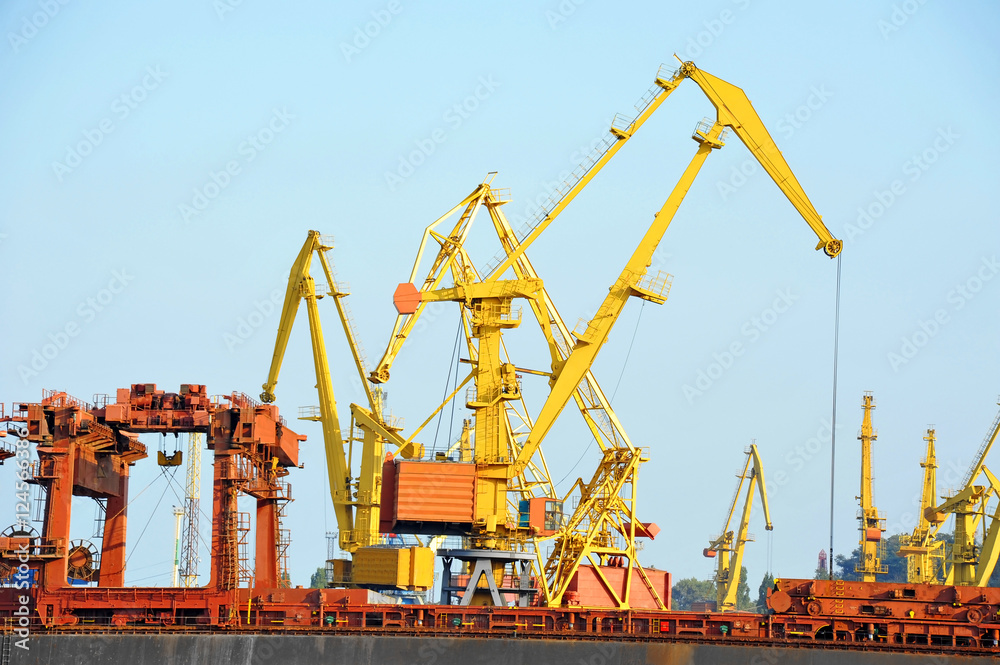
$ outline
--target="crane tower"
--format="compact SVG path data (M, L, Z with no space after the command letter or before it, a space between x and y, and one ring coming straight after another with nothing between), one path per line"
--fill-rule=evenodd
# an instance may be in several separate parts
M884 518L880 517L878 510L873 504L871 455L871 445L878 437L872 425L871 412L875 405L872 391L866 391L863 397L863 406L864 412L862 428L859 438L862 444L862 464L861 483L859 519L860 537L860 551L859 562L855 567L855 572L860 573L864 582L876 582L876 574L884 574L888 572L887 566L883 566L881 561L884 550L882 535L884 528Z

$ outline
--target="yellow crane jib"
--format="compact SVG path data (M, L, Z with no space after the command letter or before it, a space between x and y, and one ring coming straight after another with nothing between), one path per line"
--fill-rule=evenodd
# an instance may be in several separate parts
M754 494L754 490L758 489L761 499L767 531L772 531L773 527L770 516L762 464L756 444L752 444L746 452L746 459L722 532L718 537L711 541L703 553L706 558L718 558L717 571L715 577L717 596L716 606L718 611L732 611L737 609L737 594L741 574L745 543L753 540L748 531ZM744 483L747 487L740 521L734 530L730 528Z
M733 130L771 177L818 237L817 249L821 248L832 258L841 252L843 244L830 233L743 91L739 88L700 69L689 60L676 69L661 66L652 86L637 106L638 113L634 119L616 120L609 129L612 138L597 148L584 164L577 168L551 201L540 210L530 231L488 274L485 279L498 279L524 252L594 178L663 103L685 78L692 78L717 110L717 122ZM419 287L420 291L436 289L464 242L479 203L490 194L490 184L496 173L492 173L469 196L426 227L409 281L416 285L421 255L429 240L439 242L441 249L426 279ZM386 352L370 376L372 383L388 382L390 367L420 313L419 300L417 309L408 310L397 317ZM439 224L464 206L463 220L450 237L434 230Z
M842 241L833 237L793 173L743 90L698 68L691 61L682 63L680 70L683 75L696 83L707 96L717 111L717 122L733 130L812 229L819 239L816 249L822 249L831 258L836 256L842 251L843 245Z

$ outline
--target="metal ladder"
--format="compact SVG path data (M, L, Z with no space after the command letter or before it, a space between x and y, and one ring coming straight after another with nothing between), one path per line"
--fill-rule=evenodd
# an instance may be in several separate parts
M974 460L973 464L967 472L960 487L967 487L972 481L974 476L978 474L978 469L980 469L986 453L997 436L997 431L1000 426L1000 412L998 412L978 451ZM997 403L1000 404L1000 399Z
M11 658L10 654L11 652L11 642L13 637L12 633L5 632L2 636L2 647L0 647L0 665L9 665Z

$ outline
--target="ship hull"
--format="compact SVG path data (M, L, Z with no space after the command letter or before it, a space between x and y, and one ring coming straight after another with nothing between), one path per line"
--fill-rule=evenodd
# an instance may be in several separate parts
M562 663L577 665L647 664L652 665L838 665L849 662L864 665L940 665L950 663L973 665L996 663L995 657L931 653L923 654L835 648L741 644L660 643L510 638L450 638L372 635L162 634L32 634L25 650L11 645L9 665L51 665L57 663L84 663L88 665L182 665L229 663L252 665L411 665L470 665L489 664L504 665Z

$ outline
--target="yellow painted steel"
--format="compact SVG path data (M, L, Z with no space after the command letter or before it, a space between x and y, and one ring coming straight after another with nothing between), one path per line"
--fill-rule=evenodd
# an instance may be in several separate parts
M745 544L753 540L748 531L755 489L759 490L765 521L765 529L770 532L773 528L770 516L762 464L757 446L753 443L746 452L746 460L724 525L721 534L709 543L705 551L706 556L716 555L718 563L715 578L717 597L717 610L722 611L733 611L737 609L737 594L741 575ZM744 483L747 488L740 520L735 530L730 528Z
M423 591L433 586L434 566L434 551L427 547L408 547L398 548L376 547L361 547L353 553L351 570L353 578L364 580L366 584L383 588L405 589Z
M483 198L490 190L489 184L494 173L486 181L475 188L472 193L457 205L425 228L408 282L416 284L420 263L429 238L436 241L442 246L426 278L419 288L422 292L436 289L447 274L458 254L458 248L462 246L469 232ZM396 318L387 348L375 369L370 374L370 382L383 383L389 380L391 366L426 305L422 300L417 306L416 312L411 315L400 314ZM453 231L446 236L436 232L435 228L463 207L464 211Z
M925 459L920 463L924 473L918 522L911 534L901 536L898 554L907 558L907 579L909 583L932 584L939 584L943 582L944 557L944 541L936 536L939 525L932 525L926 516L926 512L936 504L936 473L935 430L929 428L924 439L927 443Z
M504 471L511 487L523 482L542 441L567 402L573 396L599 443L610 437L617 445L601 446L604 459L589 484L580 479L574 487L583 496L545 567L550 586L543 591L547 604L558 604L570 579L585 559L601 563L608 555L622 552L600 541L611 539L610 521L629 540L628 566L634 565L635 509L635 470L646 457L628 441L615 418L610 426L587 414L589 404L600 404L600 415L613 414L589 370L628 298L634 296L660 303L665 300L670 276L645 277L651 256L709 151L722 145L721 132L731 126L819 237L818 247L834 257L843 249L840 241L832 237L799 184L742 90L699 70L691 63L685 63L669 76L659 75L642 104L638 118L628 123L614 122L611 131L614 138L591 163L583 165L520 243L494 210L503 202L490 187L493 173L457 206L426 228L410 279L415 283L423 250L432 238L441 248L423 283L417 287L422 296L415 313L398 316L385 354L370 378L375 384L386 381L395 358L427 303L443 299L463 302L463 320L476 380L474 401L469 404L477 412L474 457L495 460L513 452ZM484 392L491 396L501 385L513 386L503 378L502 343L498 322L474 308L509 313L510 301L463 297L457 286L471 287L479 277L463 247L479 207L487 205L504 245L503 257L481 282L502 283L499 278L513 266L518 281L538 278L522 259L527 248L638 129L685 77L694 80L717 108L717 121L696 131L699 150L615 284L598 313L572 344L566 327L552 317L553 307L543 288L528 300L545 333L553 358L552 391L520 446L504 425L504 409L492 413L493 400L478 397ZM486 509L477 512L479 536L502 530L507 502L500 500L506 489L497 476L503 464L487 462L489 487L478 495ZM462 217L448 236L437 232L434 228L464 206ZM445 272L452 272L457 287L440 288ZM609 510L608 496L619 496L618 510ZM480 537L480 546L489 546L490 537ZM616 598L620 607L628 607L627 598ZM626 524L624 514L634 518Z
M989 532L984 535L984 549L980 549L976 542L977 527L981 523L985 524L989 501L995 495L1000 496L1000 488L994 485L995 476L985 467L985 460L1000 432L1000 412L998 412L977 453L975 460L967 472L961 489L942 503L926 510L925 515L932 524L939 528L950 514L955 516L954 541L948 561L950 565L945 577L945 584L967 586L986 584L995 567L997 558L998 537L993 529L1000 529L996 522L1000 517L1000 505L991 516ZM987 485L975 484L981 474L987 475ZM990 550L986 550L985 545L988 540Z
M457 282L453 287L423 292L422 301L459 301L471 314L472 336L477 342L477 357L474 388L466 397L466 405L474 411L474 441L473 458L477 466L472 547L491 549L510 549L513 523L508 514L507 490L508 469L511 464L509 435L504 417L506 401L521 399L520 388L514 365L502 359L501 331L519 326L521 317L512 305L514 298L535 299L542 284L540 279L467 283Z
M938 515L955 514L954 538L949 559L951 567L946 576L945 584L967 586L974 584L976 575L977 551L975 542L976 524L976 516L979 511L979 505L985 496L986 490L985 486L970 485L933 509Z
M620 129L613 126L611 131L619 140L567 193L524 239L519 250L508 256L490 274L489 279L498 278L510 267L519 254L527 248L610 159L627 139L631 137L685 77L689 78L697 84L717 109L717 122L733 130L807 222L819 239L816 249L823 249L828 256L834 257L842 251L843 244L830 233L799 183L742 89L697 68L693 62L682 62L680 67L669 76L664 76L664 66L654 82L661 90L632 123Z
M746 146L819 238L816 250L822 249L831 258L839 254L843 247L842 241L833 237L804 191L743 90L698 68L691 62L685 62L680 71L699 86L717 110L717 122L731 128Z
M652 253L708 153L722 144L718 139L722 127L731 127L820 239L816 249L823 249L828 256L836 256L842 249L842 242L832 236L774 143L748 98L742 90L695 67L693 63L687 61L672 78L672 87L663 90L665 94L675 87L680 78L691 78L702 90L716 108L717 120L711 129L716 145L709 141L707 133L701 132L702 141L698 153L657 216L660 228L651 228L634 254L633 258L583 335L579 337L572 353L564 365L553 368L555 383L546 403L535 420L535 424L512 469L516 474L536 450L582 378L582 372L590 367L628 297L634 295L651 299L633 288L650 263ZM490 275L490 279L500 276L551 220L547 216Z
M516 248L505 254L497 267L487 270L486 280L497 280L541 234L653 114L685 78L691 78L707 96L717 111L717 121L727 127L731 127L820 239L816 249L822 248L831 258L842 251L842 242L832 236L796 178L745 94L741 89L699 69L691 62L684 62L676 71L662 65L653 85L638 106L639 114L632 121L615 121L609 131L614 138L574 171L573 177L558 189L558 196L546 207L546 211ZM421 291L437 288L448 267L463 244L478 206L489 191L494 173L465 199L426 228L410 277L410 282L416 284L421 256L429 238L437 239L442 249L423 284L418 287ZM397 315L386 352L371 374L372 382L382 383L388 380L391 365L424 308L422 302L414 315ZM467 208L461 221L447 237L433 230L462 207Z
M518 458L511 467L509 474L516 475L533 455L592 365L630 297L635 296L661 304L665 300L669 281L661 281L662 289L650 290L644 279L657 247L709 153L724 145L720 135L723 128L718 122L704 131L699 130L692 136L699 144L696 153L641 240L586 329L579 335L571 353L563 363L554 366L550 393L538 415Z
M260 398L265 402L272 402L285 351L300 302L305 299L319 402L319 415L306 415L304 419L319 420L322 426L330 490L339 529L339 546L347 552L378 544L382 466L385 442L396 445L403 457L419 457L424 452L421 445L403 439L383 415L381 395L374 392L365 380L367 376L362 352L343 301L348 294L339 288L326 255L333 245L317 231L310 231L291 269L270 370ZM350 460L345 453L345 443L354 441L353 437L344 437L339 420L317 302L327 294L333 298L359 375L365 387L370 409L351 404L352 433L355 425L362 431L360 475L353 477ZM326 293L319 293L309 270L314 252L318 257L328 284Z
M617 608L626 609L631 606L632 570L637 571L644 586L659 608L665 608L665 603L638 561L635 527L639 522L636 498L639 465L649 457L633 445L592 372L588 369L573 395L579 410L602 453L602 460L589 482L579 478L562 500L565 506L574 492L579 492L578 506L559 533L551 539L552 547L548 557L544 555L545 542L536 539L535 548L539 568L544 574L538 579L543 602L550 606L559 606L579 566L586 561L598 566L614 556L624 561L626 588L621 595L606 585ZM561 365L572 352L571 334L543 285L538 298L528 301L548 344L553 367ZM501 210L501 202L488 197L487 206L505 253L510 255L521 243ZM519 279L535 279L539 276L525 254L520 252L511 267ZM598 578L606 581L599 568L595 568Z
M449 273L455 284L482 282L481 276L464 248L464 243L484 204L498 207L509 200L509 194L500 190L491 190L489 185L495 175L491 174L458 205L425 229L410 279L415 281L428 241L437 242L439 249L419 289L422 295L437 290ZM519 476L509 479L508 511L516 512L518 499L552 497L554 493L543 453L539 452ZM534 424L520 395L508 393L499 412L502 421L495 431L502 433L509 447L505 457L511 460L517 458L521 443ZM388 379L391 365L431 298L418 303L415 314L397 316L392 337L378 368L369 375L372 382L379 383ZM474 367L470 374L427 418L410 436L410 441L443 409L466 383L478 375L479 343L473 333L473 309L464 305L460 308L469 362ZM449 233L438 233L435 228L460 210L462 214ZM495 349L501 354L496 361L502 365L511 364L501 335L498 346L486 346ZM436 299L466 301L455 292L441 292ZM471 434L474 428L469 433L469 456L474 445ZM482 444L496 449L497 444Z
M871 446L877 438L877 434L872 425L871 412L876 406L871 392L866 392L863 397L863 421L860 437L862 452L860 495L857 497L860 505L859 518L860 541L859 548L859 561L855 566L855 572L860 573L864 582L875 582L877 574L886 574L889 568L881 563L884 556L884 541L882 537L885 521L873 503ZM872 538L877 533L878 539Z
M984 536L979 556L974 584L979 587L987 586L1000 556L1000 481L987 467L983 466L982 471L990 483L990 492L999 499L991 516L990 525Z

